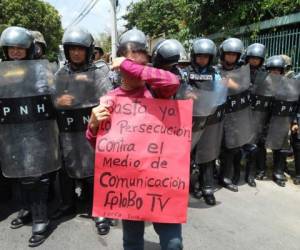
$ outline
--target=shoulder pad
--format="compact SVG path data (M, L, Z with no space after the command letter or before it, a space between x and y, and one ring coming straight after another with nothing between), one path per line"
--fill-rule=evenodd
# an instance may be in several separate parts
M105 67L105 66L109 68L107 64L104 60L99 60L95 62L94 61L94 66L95 64L96 68L100 69L99 68Z

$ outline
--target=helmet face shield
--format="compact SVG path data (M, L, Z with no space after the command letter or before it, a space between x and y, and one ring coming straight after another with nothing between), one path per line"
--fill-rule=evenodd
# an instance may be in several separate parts
M280 68L284 69L285 67L285 62L281 56L277 55L276 55L274 56L273 56L267 59L266 64L266 68Z
M249 57L255 57L260 58L264 60L265 59L266 49L264 45L263 44L255 43L247 47L246 52L246 60Z
M26 49L26 59L32 59L34 55L34 39L30 31L24 28L15 26L13 26L5 29L2 33L0 39L0 45L3 49L6 58L9 60L8 52L8 48L11 47Z

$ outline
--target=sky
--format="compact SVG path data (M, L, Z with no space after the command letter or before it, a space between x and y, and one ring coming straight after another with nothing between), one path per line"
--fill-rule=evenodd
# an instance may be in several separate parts
M98 2L90 12L78 25L87 29L94 35L104 32L110 33L111 29L111 7L110 0L99 0ZM62 18L62 23L64 29L77 17L84 7L90 0L44 0L54 6L58 10ZM118 29L122 29L124 27L125 21L120 19L126 12L126 7L132 2L136 2L139 0L119 0L119 5L117 14L118 22Z

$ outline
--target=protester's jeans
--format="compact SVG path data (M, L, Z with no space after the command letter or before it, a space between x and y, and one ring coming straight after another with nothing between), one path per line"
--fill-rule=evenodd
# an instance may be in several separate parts
M163 250L183 250L182 239L182 233L181 224L154 223L153 222L154 229L159 236L161 248ZM123 246L124 250L144 250L144 230L145 226L143 221L137 221L123 220Z

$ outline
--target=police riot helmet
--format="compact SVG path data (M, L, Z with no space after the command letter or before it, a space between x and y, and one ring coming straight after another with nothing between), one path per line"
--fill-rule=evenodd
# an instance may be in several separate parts
M179 63L180 58L184 56L184 52L186 54L185 50L181 43L178 40L174 39L167 39L158 43L154 48L152 52L152 63L154 67L159 67L163 65L175 65Z
M126 55L128 51L139 52L143 52L147 53L147 40L146 36L142 31L135 28L132 29L127 31L121 35L119 39L118 50L117 52L118 56L124 56Z
M244 45L242 41L240 39L236 38L228 38L220 45L219 50L220 54L220 58L223 62L224 58L224 53L237 53L238 55L237 61L238 61L244 50Z
M17 47L22 48L27 50L26 59L33 59L34 53L34 39L30 31L22 27L13 26L5 29L2 33L0 39L0 47L2 47L5 56L7 60L9 60L8 55L8 50L7 52L8 47Z
M210 56L210 60L209 63L210 65L213 61L213 60L217 53L217 48L215 44L212 40L205 38L199 38L195 40L194 39L191 50L191 59L193 63L195 63L195 59L197 55L205 54Z
M282 56L278 55L273 56L269 57L266 61L266 69L280 69L283 74L285 67L285 62Z
M89 63L93 60L92 59L94 51L94 41L93 37L90 32L82 28L75 27L66 30L63 36L62 43L63 43L64 51L66 58L69 62L70 59L69 54L69 47L72 46L76 46L83 47L85 48L87 53L86 58L86 62Z

